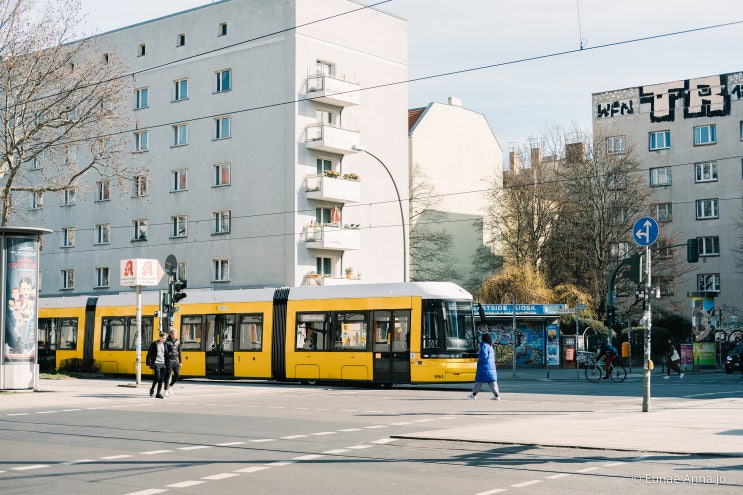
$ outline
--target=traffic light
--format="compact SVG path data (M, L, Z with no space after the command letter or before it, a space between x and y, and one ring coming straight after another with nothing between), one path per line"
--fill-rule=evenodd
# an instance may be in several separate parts
M616 307L615 307L611 305L607 307L607 319L612 322L615 321L616 315Z
M170 292L168 291L161 291L162 295L162 304L161 302L162 313L160 314L170 314L171 300Z
M187 281L183 280L178 280L174 282L173 287L172 304L174 305L178 303L188 295L183 292L187 287Z
M699 254L698 239L689 239L686 244L687 248L687 262L694 263L698 262L699 258Z
M639 284L643 281L644 275L643 259L642 254L638 253L634 253L628 258L624 260L630 266L629 270L624 270L623 275L633 281Z

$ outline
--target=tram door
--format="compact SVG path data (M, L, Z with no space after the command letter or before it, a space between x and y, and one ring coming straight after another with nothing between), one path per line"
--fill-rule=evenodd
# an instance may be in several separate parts
M206 368L207 374L223 376L234 376L234 351L235 319L235 315L206 315L207 346L206 351Z
M410 311L373 311L373 326L374 382L389 383L410 383Z

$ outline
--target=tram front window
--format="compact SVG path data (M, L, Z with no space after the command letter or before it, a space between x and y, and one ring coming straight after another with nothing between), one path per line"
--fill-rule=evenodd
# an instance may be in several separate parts
M423 306L423 349L425 353L439 354L443 353L456 354L473 353L477 352L474 328L472 302L465 301L425 300Z

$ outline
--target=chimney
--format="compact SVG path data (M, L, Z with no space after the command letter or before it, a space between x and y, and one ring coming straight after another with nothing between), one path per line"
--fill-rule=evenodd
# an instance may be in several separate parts
M531 166L536 168L537 167L541 164L542 160L542 156L541 151L539 148L532 148L531 151Z
M462 107L462 101L460 98L454 97L448 97L448 103L451 107L452 106Z
M585 152L585 144L582 142L575 142L577 143L566 144L565 149L565 158L568 163L572 162L576 162L583 161L586 155Z
M517 151L510 151L509 154L509 172L513 174L518 174L520 169L520 157Z

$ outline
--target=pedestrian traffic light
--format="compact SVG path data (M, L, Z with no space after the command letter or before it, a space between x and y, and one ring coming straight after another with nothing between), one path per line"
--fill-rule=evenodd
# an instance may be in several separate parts
M174 282L173 287L172 304L177 304L183 299L188 296L183 292L187 287L187 281L183 280L178 280Z
M616 307L615 307L611 305L607 307L607 319L612 322L615 321L616 313Z
M170 314L171 299L169 291L161 291L162 293L162 300L161 304L162 312L161 314Z
M643 260L642 254L636 253L622 261L629 264L629 270L624 270L623 275L638 284L642 282L644 277Z
M697 239L689 239L686 244L687 248L687 262L694 263L698 262L699 258L699 250L698 243Z

